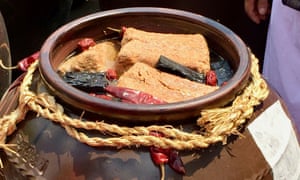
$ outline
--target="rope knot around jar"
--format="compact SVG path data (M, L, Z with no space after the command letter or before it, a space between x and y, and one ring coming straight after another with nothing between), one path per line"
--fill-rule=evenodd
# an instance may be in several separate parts
M186 132L181 129L175 128L171 125L161 125L139 126L130 127L107 123L103 120L95 121L84 120L80 118L71 117L64 113L64 107L55 100L55 97L47 93L41 93L37 94L30 90L34 72L38 69L38 61L35 61L28 70L20 86L19 106L8 115L3 116L0 120L2 127L6 127L0 130L0 137L1 143L5 144L6 138L16 130L16 126L20 121L24 120L25 116L28 111L33 111L39 116L59 124L64 128L69 135L77 140L90 146L105 146L119 148L134 146L154 146L164 148L172 148L178 150L189 150L202 148L206 148L212 144L219 142L226 144L228 136L233 134L237 135L241 135L240 130L252 115L254 111L254 107L258 105L265 100L269 93L267 84L260 74L258 68L258 60L252 53L251 58L252 62L251 69L251 77L245 89L239 94L236 97L229 106L208 109L204 109L199 113L199 117L195 124L205 131L203 132ZM101 136L91 137L84 132L92 130L98 131ZM165 135L162 137L151 136L151 132L158 132Z

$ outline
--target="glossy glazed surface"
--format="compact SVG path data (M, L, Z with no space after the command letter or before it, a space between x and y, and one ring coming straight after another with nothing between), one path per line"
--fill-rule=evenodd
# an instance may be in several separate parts
M126 148L100 147L92 147L80 142L69 135L61 125L41 116L37 116L36 112L32 112L27 114L26 118L18 125L16 131L8 138L7 144L18 144L22 153L22 158L33 160L36 168L41 171L43 175L34 178L39 179L44 178L48 180L67 179L78 180L89 179L151 179L155 180L161 177L159 167L154 164L150 156L148 147L130 147ZM246 127L244 131L241 132L243 137L230 136L226 145L219 143L212 145L208 148L192 150L184 150L179 152L184 164L186 171L186 175L178 174L166 164L166 179L183 180L198 180L199 178L207 180L234 180L249 179L254 180L261 179L266 180L273 179L272 169L254 140L251 134ZM8 179L28 180L30 176L23 176L19 167L30 170L31 174L36 174L34 170L30 168L22 161L17 162L17 166L2 152L0 152L1 159L5 167L0 169L0 180L2 174ZM0 103L0 116L11 113L18 106L19 88L20 82L15 81L11 88ZM256 107L253 115L249 122L250 123L275 102L279 100L278 95L272 90L270 94L261 106ZM48 93L38 71L33 75L33 83L30 88L36 93ZM81 117L82 111L69 106L64 108L67 115L71 117ZM188 131L196 130L194 121L191 123L183 123L177 126ZM99 120L97 116L92 118L91 112L84 115L88 120L92 121ZM95 132L88 132L92 136L100 136L106 138Z
M76 20L67 24L56 31L47 39L41 49L41 54L40 71L44 81L52 92L66 102L78 108L97 113L105 117L127 121L141 122L150 121L154 122L161 121L174 121L186 119L198 116L201 109L211 107L221 106L226 104L232 100L239 91L243 89L249 77L250 71L250 61L248 49L241 39L232 31L217 22L197 14L177 10L161 8L125 8L96 13ZM202 33L208 41L208 46L229 61L235 73L233 77L227 84L216 91L207 95L188 101L162 105L138 105L115 102L100 99L90 96L86 93L71 87L65 83L63 81L56 72L57 68L62 61L76 48L76 44L80 38L89 37L99 40L107 37L107 27L120 28L121 26L134 27L149 31L165 33Z

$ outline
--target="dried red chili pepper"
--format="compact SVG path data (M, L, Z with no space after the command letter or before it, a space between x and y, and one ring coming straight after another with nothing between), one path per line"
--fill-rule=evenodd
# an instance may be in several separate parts
M183 162L182 161L179 155L178 151L175 150L170 148L163 149L165 148L160 148L152 146L151 148L150 146L150 154L153 161L156 165L161 165L166 163L175 171L181 174L185 174L186 173ZM162 133L158 132L152 132L154 131L150 132L150 135L158 137L162 137L164 136Z
M34 62L39 58L40 52L38 51L29 56L25 58L20 61L19 60L18 67L18 68L23 71L27 71L30 65Z
M136 90L128 88L108 85L104 88L105 90L106 91L113 96L121 99L123 103L124 102L130 102L136 104L162 104L167 103L149 94Z
M161 175L161 179L164 179L165 175L165 169L164 167L167 162L168 164L169 159L168 154L168 149L164 149L153 146L151 146L150 149L150 154L151 158L155 165L159 166L160 167ZM150 135L158 137L163 137L163 134L159 132L150 131Z
M85 38L81 40L77 43L77 44L80 50L83 51L84 51L97 44L96 43L92 38Z
M106 74L106 78L111 81L116 80L117 80L117 75L116 71L112 69L108 69L105 74Z
M123 36L127 29L127 27L123 26L121 28L121 34L119 35Z
M206 75L206 83L207 85L216 86L217 84L217 76L215 72L216 71L211 70L207 72Z
M150 151L151 159L153 160L154 164L158 165L158 166L163 164L168 163L169 159L168 155L164 153L161 149L162 148L158 148L153 146L151 148L150 146Z
M169 153L168 159L169 159L168 163L171 168L177 172L181 174L185 174L186 172L185 167L184 169L184 165L181 158L180 157L178 151L172 150L170 150Z
M16 66L8 67L7 67L1 63L0 66L4 69L9 70L18 69L25 72L28 70L29 66L39 58L40 52L38 51L29 56L20 60Z

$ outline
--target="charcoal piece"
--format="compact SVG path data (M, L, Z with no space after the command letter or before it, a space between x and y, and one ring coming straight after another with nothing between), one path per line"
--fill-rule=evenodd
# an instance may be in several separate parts
M218 82L218 86L220 86L225 82L226 82L231 79L234 73L230 65L227 60L226 60L221 56L219 55L215 52L211 50L210 54L211 64L210 62L211 68L211 69L215 71L217 76Z
M161 71L176 75L190 80L202 83L204 83L206 82L206 78L204 73L200 73L182 65L176 62L171 60L166 57L161 55L156 65L155 64L155 68L159 69Z
M96 73L82 72L68 72L64 74L63 79L65 82L81 90L88 92L104 92L104 88L109 84L109 80L106 77L105 73L103 72Z

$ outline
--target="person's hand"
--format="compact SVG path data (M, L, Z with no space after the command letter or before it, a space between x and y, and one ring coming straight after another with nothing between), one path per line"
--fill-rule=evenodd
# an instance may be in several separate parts
M258 24L262 21L265 20L266 20L270 13L270 5L269 0L245 0L244 2L244 6L246 14L247 14L252 21Z

